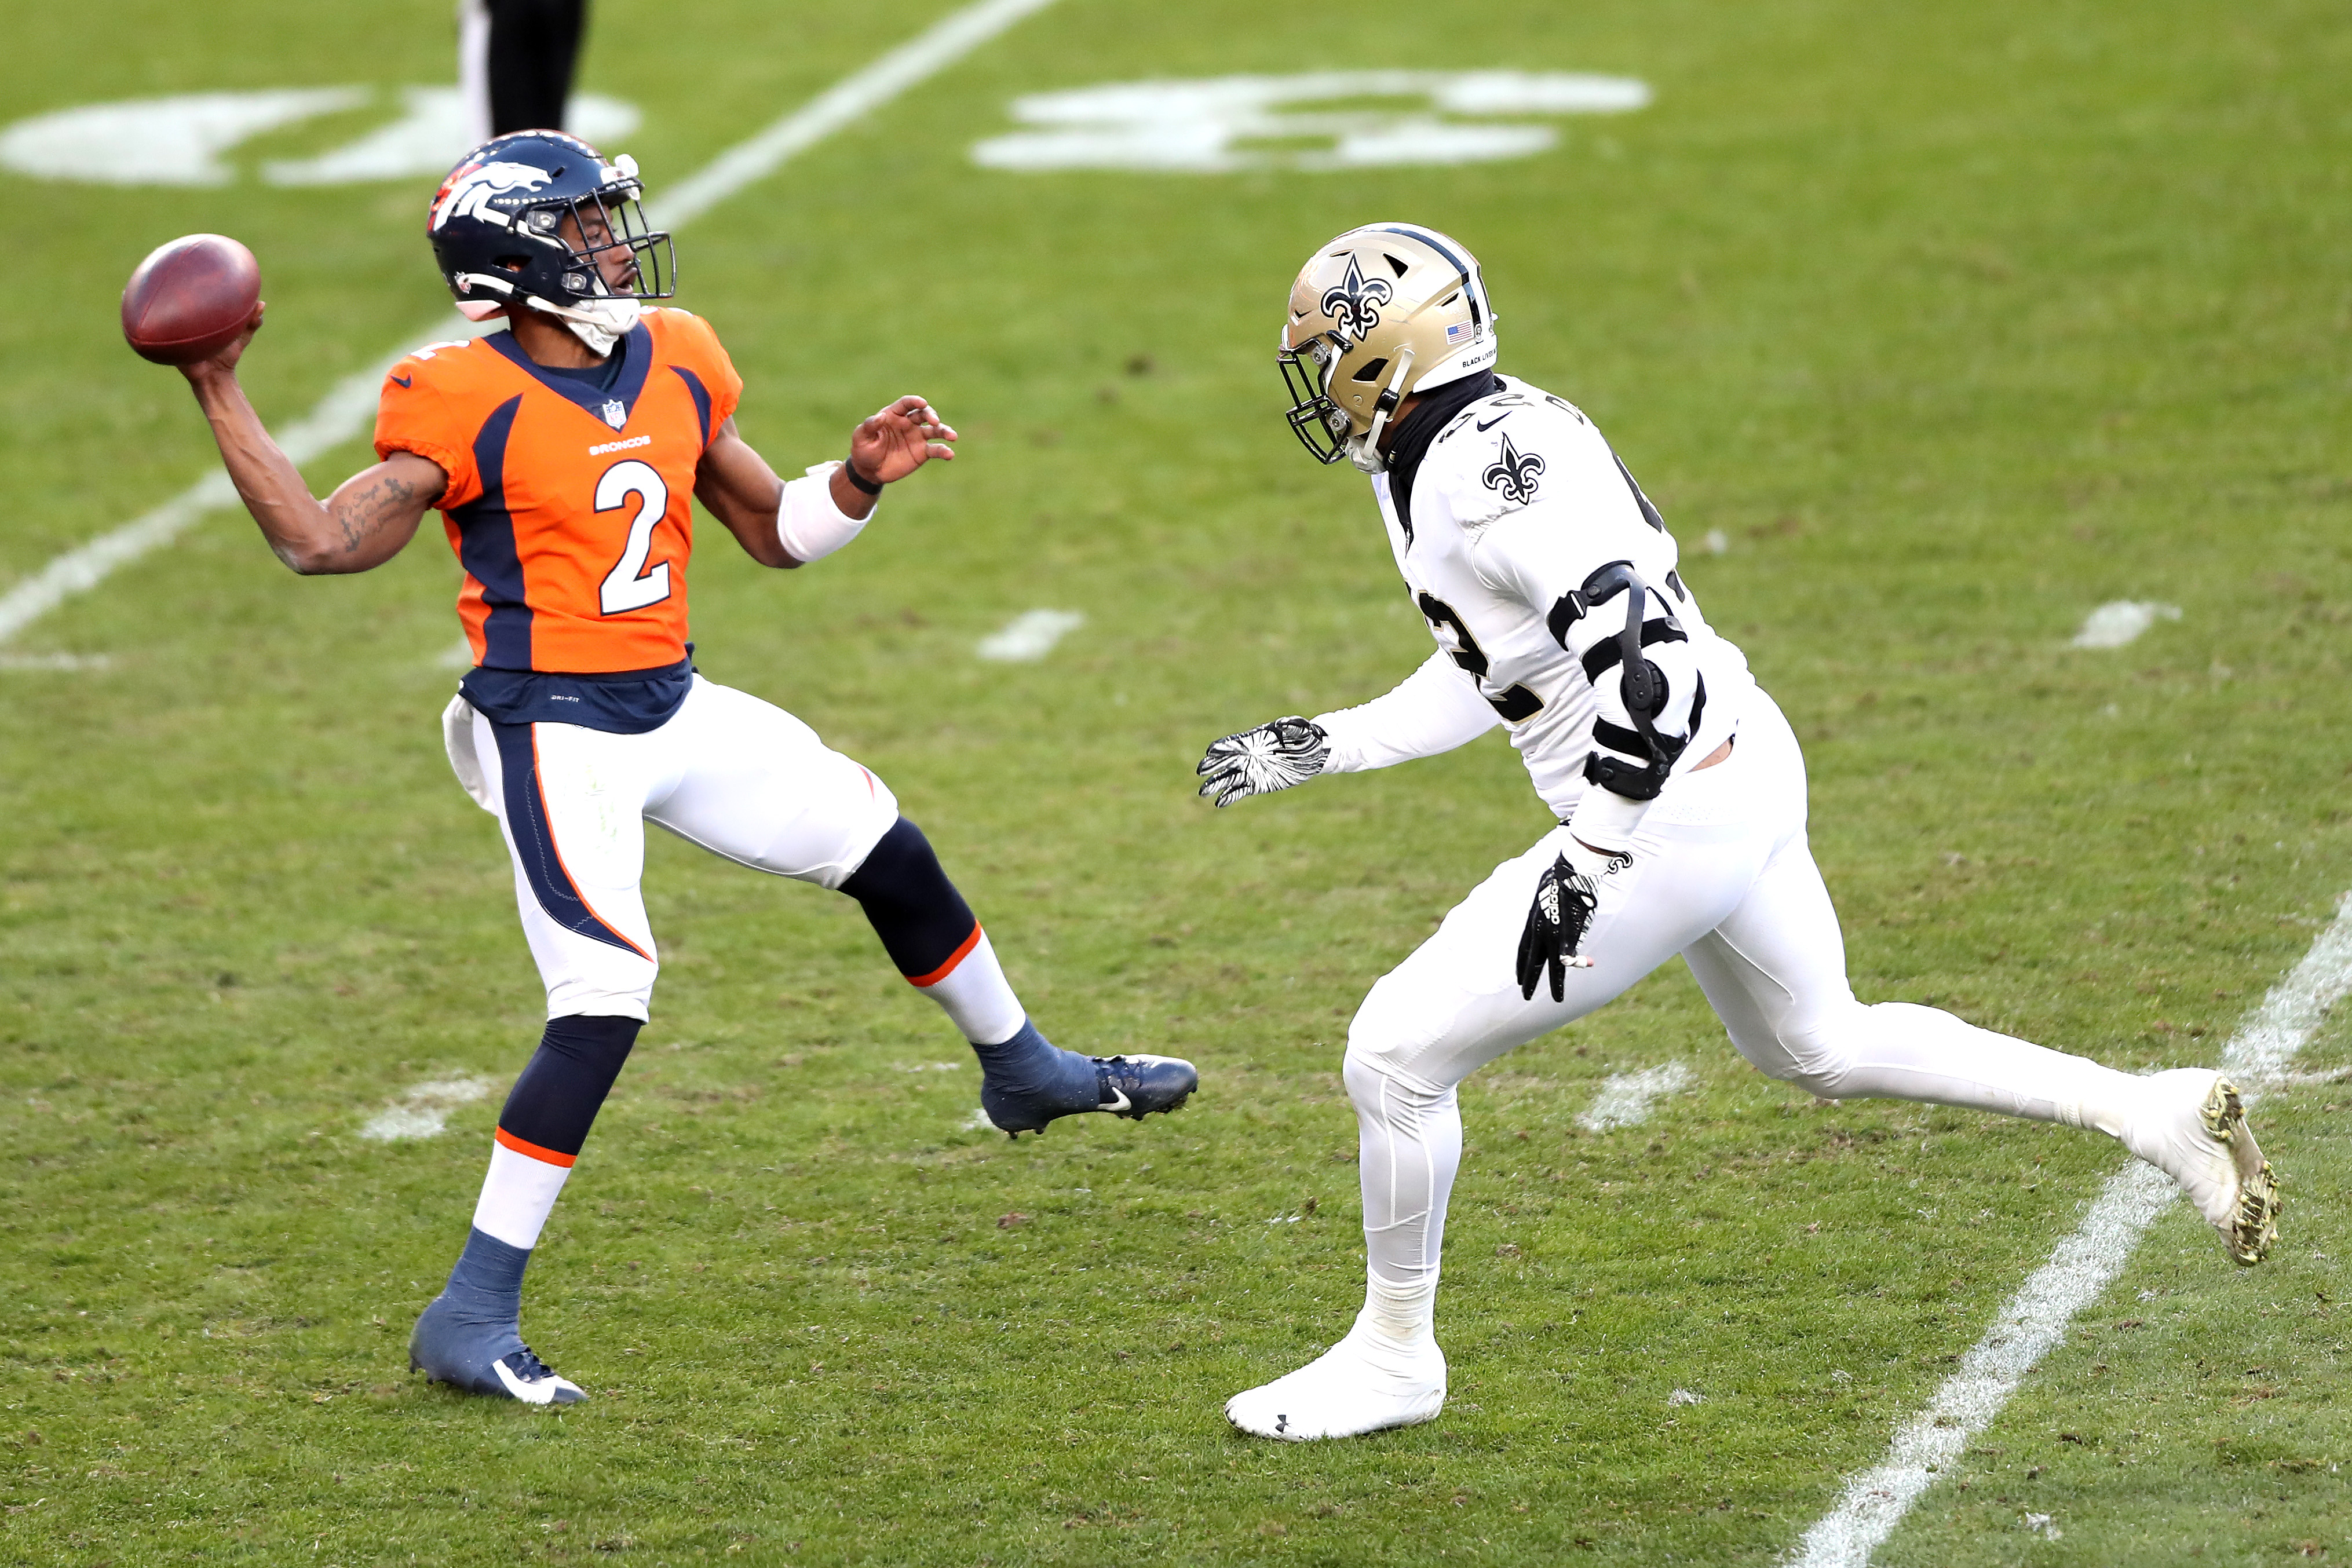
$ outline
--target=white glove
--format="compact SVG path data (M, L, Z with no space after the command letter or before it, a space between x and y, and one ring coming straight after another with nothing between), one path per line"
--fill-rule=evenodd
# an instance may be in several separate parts
M1328 737L1319 725L1293 715L1213 741L1195 770L1203 779L1199 792L1221 809L1253 795L1270 793L1293 787L1321 772L1329 755Z

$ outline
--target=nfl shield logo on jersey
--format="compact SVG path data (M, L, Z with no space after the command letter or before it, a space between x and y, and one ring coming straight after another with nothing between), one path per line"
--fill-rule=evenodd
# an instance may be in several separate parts
M607 399L602 406L602 415L607 423L616 431L623 429L627 422L627 410L624 403L616 399Z

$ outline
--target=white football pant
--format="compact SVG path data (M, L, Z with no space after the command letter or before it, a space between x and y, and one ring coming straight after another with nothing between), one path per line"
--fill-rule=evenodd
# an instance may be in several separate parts
M2137 1080L2095 1063L1994 1033L1926 1006L1858 1003L1847 981L1841 928L1806 841L1806 781L1800 747L1779 708L1759 692L1726 762L1672 779L1643 819L1632 844L1633 866L1601 880L1599 909L1580 949L1593 967L1567 971L1563 1001L1551 1000L1548 974L1532 1000L1523 1000L1516 977L1517 947L1540 877L1568 840L1563 827L1495 871L1417 951L1374 986L1351 1023L1343 1077L1359 1118L1364 1218L1376 1317L1385 1298L1418 1322L1383 1323L1390 1333L1427 1333L1448 1194L1459 1164L1462 1133L1455 1086L1495 1057L1599 1009L1677 953L1685 958L1740 1052L1763 1071L1824 1098L1900 1098L2095 1127L2119 1135Z
M663 727L640 735L614 734L567 724L497 727L459 696L443 716L452 767L475 800L499 817L514 862L518 902L526 936L546 987L550 1018L585 1014L646 1019L658 961L641 893L646 821L750 867L835 890L853 874L899 814L895 796L870 770L826 747L805 723L771 704L696 675L684 704Z

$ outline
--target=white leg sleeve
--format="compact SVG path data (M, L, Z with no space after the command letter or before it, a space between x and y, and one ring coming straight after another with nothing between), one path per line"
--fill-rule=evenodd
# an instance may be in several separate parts
M1892 1098L1958 1106L2098 1129L2120 1137L2140 1081L2088 1061L1973 1026L1937 1009L1899 1002L1864 1006L1853 997L1846 976L1842 935L1828 894L1803 838L1786 844L1735 915L1688 949L1685 958L1740 1052L1764 1071L1825 1098Z
M518 1151L502 1139L493 1144L490 1160L472 1222L473 1227L509 1245L528 1251L534 1246L572 1169L570 1159L541 1157Z
M1567 840L1563 828L1495 871L1404 963L1376 984L1352 1023L1343 1077L1358 1117L1371 1313L1392 1338L1427 1330L1437 1275L1447 1198L1459 1165L1462 1131L1454 1086L1489 1060L1603 1006L1738 908L1773 843L1762 831L1637 836L1633 869L1603 881L1600 906L1582 948L1593 967L1569 971L1560 1002L1539 987L1533 1000L1522 998L1516 977L1516 948L1539 880Z
M1026 1013L1009 983L985 934L975 929L973 944L932 976L913 977L910 983L941 1008L967 1040L976 1045L995 1045L1011 1040L1026 1022Z

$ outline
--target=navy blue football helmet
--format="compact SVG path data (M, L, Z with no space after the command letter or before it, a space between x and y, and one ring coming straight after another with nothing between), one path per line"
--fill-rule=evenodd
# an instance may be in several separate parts
M561 131L541 130L499 136L468 152L444 180L430 207L428 233L439 267L465 314L480 319L525 295L557 307L574 308L601 299L663 299L675 295L675 258L668 233L649 231L639 204L643 187L633 158L624 155L609 163L585 142Z

